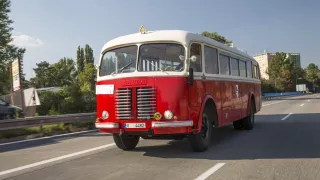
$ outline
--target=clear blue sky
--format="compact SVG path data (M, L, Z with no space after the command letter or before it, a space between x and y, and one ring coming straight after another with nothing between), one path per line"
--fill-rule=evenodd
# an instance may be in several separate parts
M113 38L123 35L137 32L142 24L149 30L178 29L199 33L205 30L210 31L215 31L234 41L236 46L245 50L250 54L261 53L265 49L269 51L300 52L303 67L312 62L320 65L319 49L320 33L320 2L313 0L271 0L267 1L251 0L209 0L205 1L169 0L150 1L144 0L119 0L115 1L99 0L12 0L11 12L10 16L15 21L13 25L16 38L15 43L27 47L27 52L24 59L24 68L28 79L32 76L35 65L41 61L56 62L63 57L71 57L75 59L78 45L84 46L87 42L94 50L96 60L104 43Z

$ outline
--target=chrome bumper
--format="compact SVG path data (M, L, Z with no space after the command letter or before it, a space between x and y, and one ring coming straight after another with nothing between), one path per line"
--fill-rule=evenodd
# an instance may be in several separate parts
M192 120L188 120L186 121L175 121L171 122L173 121L169 122L152 122L152 128L162 128L177 127L191 127L193 126L193 122Z

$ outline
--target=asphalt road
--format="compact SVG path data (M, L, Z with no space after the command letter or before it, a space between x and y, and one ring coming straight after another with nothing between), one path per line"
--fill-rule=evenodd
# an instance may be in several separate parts
M187 140L178 141L158 140L142 140L134 151L125 152L116 148L110 135L96 132L90 132L8 144L0 145L0 179L33 180L37 179L46 180L67 180L126 179L157 179L161 180L166 179L182 180L195 179L243 180L260 179L267 180L281 179L298 180L320 179L320 94L272 100L263 102L263 108L256 116L256 125L252 131L236 131L230 125L215 130L211 148L206 153L193 153Z

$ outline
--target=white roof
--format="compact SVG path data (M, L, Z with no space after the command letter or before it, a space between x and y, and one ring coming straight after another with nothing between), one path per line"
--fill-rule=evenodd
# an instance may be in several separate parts
M215 45L213 46L219 47L226 50L231 51L238 54L246 57L254 61L255 61L255 59L247 54L235 48L230 47L224 44L219 42L203 36L199 34L189 32L181 30L158 30L160 31L155 31L147 32L146 34L136 33L118 37L107 42L103 47L101 53L106 49L110 48L111 47L124 45L128 44L132 44L150 42L168 41L172 41L179 42L185 45L188 45L190 41L197 41L205 43Z

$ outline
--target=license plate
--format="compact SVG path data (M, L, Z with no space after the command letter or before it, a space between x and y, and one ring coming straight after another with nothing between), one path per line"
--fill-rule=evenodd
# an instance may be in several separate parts
M124 126L124 128L146 128L146 124L144 123L125 123Z

